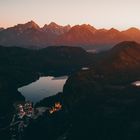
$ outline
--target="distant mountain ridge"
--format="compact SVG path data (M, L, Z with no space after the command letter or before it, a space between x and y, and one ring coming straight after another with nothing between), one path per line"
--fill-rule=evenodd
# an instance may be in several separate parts
M140 30L136 28L133 27L129 29L124 31L120 31L114 28L108 29L97 29L94 27L88 24L76 25L71 27L70 25L64 26L59 25L53 22L49 24L45 24L42 28L33 21L31 21L24 24L19 24L15 26L6 29L0 28L0 45L7 46L17 46L29 48L44 48L50 46L79 46L87 50L89 49L93 49L98 51L107 50L111 48L118 43L124 41L135 41L139 43L140 43Z
M64 33L69 31L71 27L70 25L64 26L59 25L53 22L52 21L49 25L45 24L42 29L42 30L46 32L51 33L58 35L64 34Z

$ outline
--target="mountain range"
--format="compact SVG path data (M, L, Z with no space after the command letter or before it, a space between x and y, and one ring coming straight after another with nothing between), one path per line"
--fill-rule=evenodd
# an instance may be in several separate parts
M52 21L49 25L45 24L42 28L33 21L31 21L24 24L19 24L12 27L6 29L0 28L0 45L7 46L16 46L30 48L44 48L50 46L79 46L87 50L97 50L95 51L107 50L111 48L118 43L124 41L135 41L139 43L140 43L140 30L134 27L127 30L121 31L118 30L114 28L108 29L97 29L94 27L88 24L76 25L71 27L70 25L64 26L59 25L53 22Z

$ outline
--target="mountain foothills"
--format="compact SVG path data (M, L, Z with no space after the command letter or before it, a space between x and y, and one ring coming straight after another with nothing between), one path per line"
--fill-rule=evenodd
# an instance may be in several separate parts
M50 140L56 140L60 139L73 140L82 139L80 140L90 139L101 140L105 139L110 140L128 140L139 139L140 137L139 131L140 127L140 110L139 112L140 104L140 93L140 88L131 83L140 79L140 55L138 55L140 52L140 44L132 41L125 41L114 46L111 50L104 52L96 54L94 58L96 61L89 66L89 69L83 69L71 75L66 82L63 89L63 93L58 94L52 97L44 99L37 104L37 106L47 106L52 103L58 100L62 102L64 108L61 113L56 113L51 119L47 118L47 114L44 114L44 118L40 119L32 124L28 131L25 135L25 139L29 139L33 138L37 140L41 136ZM55 115L57 116L55 119Z
M131 87L131 83L140 79L140 54L139 56L140 50L140 44L133 42L126 41L120 43L115 46L110 50L96 55L96 61L93 66L92 66L87 70L81 70L78 72L69 77L64 87L64 91L65 94L62 95L70 97L66 98L70 101L74 99L80 100L80 96L82 98L81 99L87 96L88 92L92 95L96 94L97 91L97 96L101 96L99 95L98 94L102 89L104 93L105 92L109 90L113 94L116 90L120 90L120 91L125 88L129 88ZM72 107L74 102L70 103ZM140 88L137 88L138 92L139 91L138 89ZM77 91L81 90L80 91L80 92ZM65 92L69 92L67 93L65 93Z
M89 138L99 140L106 139L111 140L115 140L119 139L124 140L131 140L140 138L139 132L140 128L140 124L138 123L140 120L140 110L139 112L140 104L139 102L140 98L140 88L131 84L135 81L138 81L140 78L140 44L133 42L122 42L112 48L109 52L105 53L101 56L97 65L85 71L82 70L71 76L67 81L64 87L63 94L63 99L73 115L72 123L72 127L67 139L77 140L75 139L84 139Z
M136 75L134 74L139 73L140 65L140 44L137 43L132 41L131 42L125 41L126 42L122 42L116 45L111 49L109 51L105 53L103 57L104 57L96 66L97 69L98 67L98 70L104 73L109 74L113 73L114 75L115 71L117 73L125 71L130 72L132 72L132 75Z
M132 83L140 79L140 44L133 41L125 41L116 45L110 50L102 52L96 54L90 53L79 47L55 46L48 47L43 49L35 50L25 48L13 47L0 47L0 113L0 136L5 139L9 140L10 132L2 129L10 123L14 109L12 105L16 101L25 101L24 97L16 90L20 87L38 79L40 75L60 75L63 73L70 75L63 88L63 92L49 98L46 98L35 105L40 106L48 107L48 105L53 105L56 101L60 101L64 108L59 112L49 117L47 111L43 116L32 122L30 126L26 130L24 134L23 140L33 139L38 140L41 135L44 139L53 140L63 139L70 140L85 139L89 138L101 140L104 139L113 140L124 139L132 140L140 137L139 133L140 125L138 122L140 121L140 115L139 111L140 105L139 101L140 97L139 93L140 91L139 87L132 85ZM96 29L92 30L92 27L88 25L83 25L85 30L88 28L87 34L90 30L95 34ZM109 30L111 31L101 30L102 32L119 32L114 29ZM38 26L34 23L34 28L40 30ZM17 25L22 27L24 25ZM84 67L87 69L80 69ZM77 27L81 29L81 26Z
M13 27L8 28L6 29L0 28L0 45L7 46L17 46L36 49L39 48L43 48L49 46L55 45L56 46L64 45L69 46L79 46L87 50L93 50L98 51L107 50L111 48L118 43L124 41L136 41L140 43L140 30L136 28L131 28L127 30L123 31L119 31L113 28L109 29L110 30L104 29L97 29L92 26L88 24L78 25L76 25L72 27L70 25L64 26L57 25L56 23L52 22L49 25L45 24L42 28L37 25L34 21L30 21L30 22L23 24L19 24Z
M56 47L49 47L42 49L38 50L34 50L22 48L14 47L4 47L0 46L0 108L0 112L7 113L5 111L1 111L1 110L5 109L5 110L10 108L9 103L11 106L11 101L12 103L20 97L23 99L21 95L17 92L17 88L38 79L40 75L56 75L67 74L73 71L73 72L79 69L84 66L88 66L94 62L94 60L93 56L81 48L77 47L68 47L64 46Z

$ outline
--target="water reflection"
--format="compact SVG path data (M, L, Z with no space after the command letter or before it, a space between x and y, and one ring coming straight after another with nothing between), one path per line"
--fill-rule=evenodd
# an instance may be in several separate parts
M134 86L140 87L140 81L136 81L131 84Z
M26 99L27 100L33 101L35 103L46 97L48 97L56 94L57 93L62 91L63 89L63 87L68 77L66 76L60 77L47 76L43 77L40 77L37 81L30 84L26 86L24 86L18 89L18 91L22 93L22 94Z

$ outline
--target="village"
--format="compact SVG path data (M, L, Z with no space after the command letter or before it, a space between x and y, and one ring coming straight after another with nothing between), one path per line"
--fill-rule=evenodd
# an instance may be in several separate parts
M62 108L62 106L60 102L57 102L53 105L55 106L49 107L36 107L38 108L33 107L33 103L28 101L26 102L25 102L14 104L15 108L15 114L14 114L10 125L11 139L12 140L21 140L23 135L24 129L28 127L28 126L31 122L31 121L36 119L41 116L47 111L48 111L48 115L51 115L55 113L56 112L60 111Z

